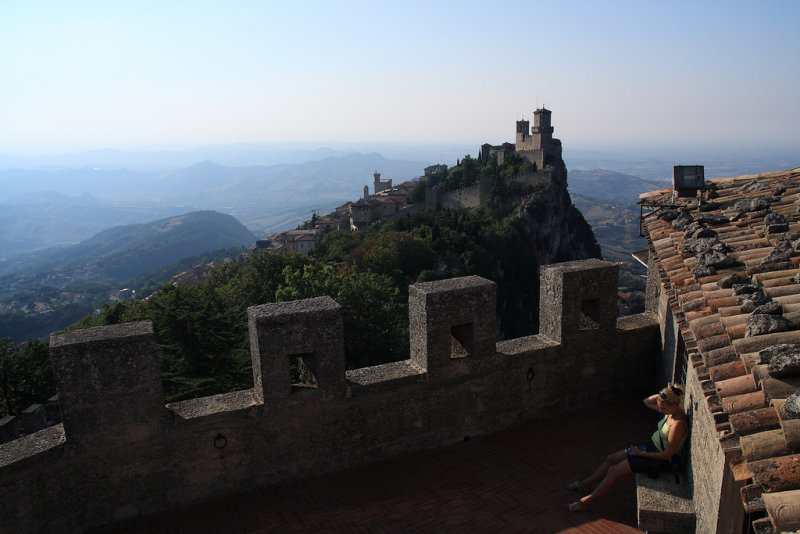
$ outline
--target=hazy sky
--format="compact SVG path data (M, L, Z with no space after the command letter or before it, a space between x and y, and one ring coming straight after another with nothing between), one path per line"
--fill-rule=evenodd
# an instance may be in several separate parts
M415 2L347 1L87 1L1 0L0 5L0 153L43 153L112 147L124 149L229 142L297 141L464 142L475 144L514 141L514 122L543 104L552 111L556 134L566 145L601 148L664 144L719 144L800 147L800 1L628 1Z

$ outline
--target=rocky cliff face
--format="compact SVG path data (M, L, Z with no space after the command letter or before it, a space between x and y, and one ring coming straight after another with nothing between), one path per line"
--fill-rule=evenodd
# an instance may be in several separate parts
M567 187L567 170L562 160L561 161L552 168L553 179L550 185L523 199L516 215L525 222L535 247L540 265L571 260L590 258L600 258L601 252L590 226L579 211L572 203Z
M590 226L577 208L573 205L567 189L567 170L562 160L551 168L553 177L549 184L539 184L533 193L524 196L514 214L524 225L530 255L533 259L529 266L534 276L528 277L529 287L517 287L512 283L503 289L505 275L500 264L496 275L499 282L498 299L498 339L512 338L537 332L539 312L539 267L548 264L590 258L601 258L601 251Z

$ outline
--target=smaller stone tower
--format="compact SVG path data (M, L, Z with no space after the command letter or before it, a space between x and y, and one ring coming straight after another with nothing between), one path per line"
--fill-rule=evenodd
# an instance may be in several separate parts
M378 194L382 191L392 188L392 179L381 179L379 172L375 171L374 176L374 194Z
M530 143L530 125L529 121L523 119L516 122L516 147L524 146L526 143Z

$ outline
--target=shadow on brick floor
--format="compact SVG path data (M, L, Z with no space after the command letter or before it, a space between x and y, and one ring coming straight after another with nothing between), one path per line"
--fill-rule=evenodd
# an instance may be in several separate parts
M454 532L587 533L637 532L634 477L623 480L589 512L569 513L562 507L580 495L564 489L565 484L590 472L608 453L647 439L655 427L659 415L645 408L638 397L628 397L616 402L609 402L529 423L494 435L477 438L437 450L408 457L227 497L163 514L133 520L95 531L119 534L162 532L198 533L337 532L375 533Z

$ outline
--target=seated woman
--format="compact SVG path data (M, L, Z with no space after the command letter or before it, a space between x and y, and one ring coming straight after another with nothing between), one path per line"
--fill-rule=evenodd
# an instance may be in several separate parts
M664 414L650 441L610 454L598 468L586 478L570 483L566 489L590 494L567 505L567 509L572 512L588 510L594 500L609 491L618 479L632 473L656 470L666 464L675 454L680 454L688 434L688 418L683 408L683 391L679 386L671 385L643 400L645 406ZM589 490L596 481L600 481L593 491Z

